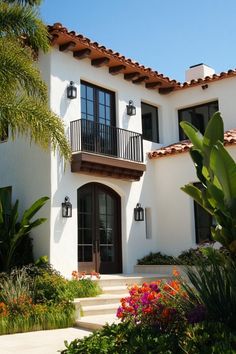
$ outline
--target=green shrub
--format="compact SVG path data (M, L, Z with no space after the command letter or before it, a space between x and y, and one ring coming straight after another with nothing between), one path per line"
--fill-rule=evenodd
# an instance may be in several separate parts
M175 257L167 255L163 255L161 252L151 253L136 262L140 265L187 265L191 266L196 265L200 263L205 262L205 264L209 263L208 259L207 258L204 253L204 249L209 248L204 245L205 246L200 246L196 248L195 249L191 248L188 250L183 251L178 257ZM214 251L217 253L220 253L227 254L227 250L223 248Z
M169 354L177 354L181 352L177 342L177 337L172 334L160 334L154 327L132 326L127 323L122 323L120 324L107 325L101 330L95 332L91 335L82 339L76 339L70 343L65 342L66 348L60 353L67 354L83 354L87 353L92 354L138 354L142 353L146 354L150 353Z
M202 322L204 323L197 324L193 326L189 326L186 331L184 337L180 341L180 345L184 353L193 354L212 354L210 353L219 354L236 354L236 333L232 333L224 324L220 323L212 323Z
M187 265L191 265L189 266L196 265L200 262L202 262L209 263L206 256L202 253L202 251L203 247L199 247L195 249L191 248L188 250L182 252L177 258L178 264Z
M73 299L75 298L92 297L99 295L101 293L101 289L96 281L92 281L91 279L82 279L78 280L69 280L67 283L67 292L69 297Z
M49 272L45 269L40 272L40 274L35 277L35 282L34 301L37 303L44 303L48 301L52 302L53 303L58 303L62 301L71 300L71 298L68 298L67 285L67 280L57 272Z
M138 259L137 263L140 265L173 265L178 264L178 263L174 257L166 255L161 254L163 253L158 252L154 253L150 252L149 255L146 256L140 259Z

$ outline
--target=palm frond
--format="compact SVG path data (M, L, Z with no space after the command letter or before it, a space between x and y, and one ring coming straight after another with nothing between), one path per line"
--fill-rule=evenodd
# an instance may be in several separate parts
M47 98L47 89L45 84L42 79L39 71L34 64L31 54L30 48L23 48L17 39L5 37L6 38L0 38L0 93L1 95L8 90L11 92L18 92L22 90L25 90L27 94L35 96L40 98L46 102Z
M1 0L4 2L10 4L19 4L25 6L23 5L38 6L41 4L42 0Z
M61 119L47 108L44 102L33 97L22 95L23 96L15 95L8 95L8 97L4 96L0 96L0 135L4 130L7 122L13 138L19 134L30 138L34 142L43 148L48 150L50 143L54 151L58 148L61 156L68 160L71 156L71 150L67 139L65 135L64 126Z
M0 3L0 37L9 36L11 35L16 37L25 36L28 42L34 50L41 49L45 52L49 49L49 42L47 29L43 22L39 18L38 9L29 5L22 6L17 4L10 5L6 3Z

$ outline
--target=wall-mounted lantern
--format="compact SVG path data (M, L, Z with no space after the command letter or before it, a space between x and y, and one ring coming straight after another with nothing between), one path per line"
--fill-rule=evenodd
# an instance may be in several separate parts
M134 220L137 221L144 221L144 209L142 208L140 203L137 203L136 208L134 208Z
M126 106L127 108L127 115L131 116L136 115L136 107L134 105L132 100L130 100L129 103L130 104Z
M67 98L72 99L73 99L77 98L77 87L75 86L73 81L70 81L70 85L67 88Z
M62 204L62 217L63 217L67 218L72 217L72 203L71 205L70 200L68 196L66 196L64 202Z

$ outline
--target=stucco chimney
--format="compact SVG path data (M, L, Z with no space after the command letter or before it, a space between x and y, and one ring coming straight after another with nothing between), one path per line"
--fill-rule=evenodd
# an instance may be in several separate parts
M185 75L185 80L188 82L194 79L196 80L200 78L202 79L206 77L207 76L213 76L211 75L215 74L215 70L208 66L202 63L196 65L190 66L188 70L186 70Z

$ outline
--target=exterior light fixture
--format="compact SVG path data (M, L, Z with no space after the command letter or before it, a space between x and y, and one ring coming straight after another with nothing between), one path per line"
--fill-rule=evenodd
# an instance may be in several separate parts
M127 107L127 115L131 116L136 115L136 108L133 104L133 102L131 99L129 102L129 105L125 106Z
M137 221L144 221L144 209L142 208L140 203L137 203L136 208L134 208L134 220Z
M67 88L67 98L72 99L78 98L77 97L77 90L76 86L75 86L73 81L70 81L70 84Z
M208 84L204 84L206 85L202 85L202 89L204 90L208 88Z
M72 203L71 205L70 200L68 196L66 196L63 203L62 204L62 217L63 217L67 218L72 217Z

